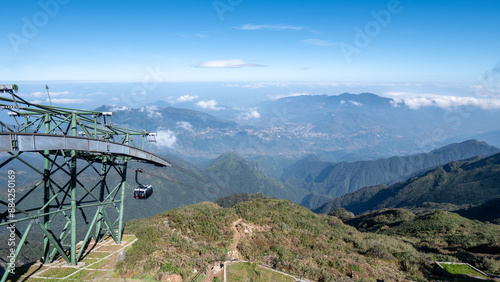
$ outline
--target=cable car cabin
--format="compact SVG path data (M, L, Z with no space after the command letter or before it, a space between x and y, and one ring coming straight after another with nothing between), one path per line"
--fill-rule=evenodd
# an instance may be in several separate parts
M137 199L145 199L152 195L153 191L152 185L144 185L138 182L138 173L142 173L145 171L142 169L136 169L135 172L136 172L135 177L136 182L138 186L138 187L134 189L134 198Z
M145 199L152 195L153 191L152 185L140 185L136 188L135 188L133 193L135 199Z

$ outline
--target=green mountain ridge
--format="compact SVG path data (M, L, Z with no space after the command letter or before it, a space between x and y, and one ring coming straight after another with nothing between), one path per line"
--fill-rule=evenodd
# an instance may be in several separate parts
M243 159L236 153L227 153L222 155L209 167L206 170L207 175L219 186L224 187L226 191L233 193L260 193L273 197L289 199L295 202L299 202L306 193L303 189L298 188L284 184L277 180L264 175L253 168L251 164Z
M367 161L333 163L321 161L314 157L308 157L285 169L281 178L283 183L303 188L317 195L323 195L328 198L336 198L358 190L364 187L382 184L389 185L393 184L399 181L403 181L412 176L438 166L443 165L451 161L470 158L478 155L487 156L500 152L498 148L490 146L484 142L480 142L476 140L469 140L464 142L451 144L427 153L415 155ZM307 206L313 209L319 206Z
M376 210L384 208L419 207L429 202L434 203L444 203L458 205L470 204L475 205L481 204L500 196L500 153L486 158L478 158L462 161L454 161L429 171L419 176L392 185L388 187L380 186L367 187L329 202L314 211L322 213L329 213L337 208L342 207L356 214L372 210Z

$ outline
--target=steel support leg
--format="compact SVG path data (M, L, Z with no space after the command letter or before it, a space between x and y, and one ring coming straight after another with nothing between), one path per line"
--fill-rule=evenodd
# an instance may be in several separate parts
M50 216L46 213L50 212L50 208L48 204L50 197L50 187L51 165L49 160L50 154L50 150L45 150L43 154L44 156L44 175L43 173L44 181L44 192L43 205L46 206L43 212L47 214L43 218L44 226L47 230L50 230ZM43 255L42 259L43 263L47 263L47 260L49 256L50 247L50 243L48 238L44 235L43 250ZM45 113L44 128L46 134L50 133L50 127L51 117L49 113Z
M102 203L104 200L104 195L106 187L107 166L107 160L104 156L103 162L102 160L101 175L101 184L99 196L99 201ZM102 228L103 214L102 216L103 206L98 206L98 213L99 213L96 226L95 234L95 238L94 238L96 242L100 240L100 236Z
M126 181L127 167L127 162L126 159L123 165L122 175L121 192L120 208L119 215L118 238L118 242L116 243L121 243L123 230L124 226L123 219L124 206L125 194Z
M76 254L76 221L77 205L76 186L77 182L76 155L76 151L72 149L71 154L71 203L71 248L70 252L71 258L71 265L77 265ZM77 128L76 113L72 113L71 125L72 135L75 136L77 135Z

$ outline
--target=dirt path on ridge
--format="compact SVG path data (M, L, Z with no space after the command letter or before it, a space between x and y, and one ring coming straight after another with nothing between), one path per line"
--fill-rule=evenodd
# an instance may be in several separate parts
M230 246L230 250L228 253L229 259L234 259L241 260L242 256L241 255L237 249L237 247L241 239L241 234L236 227L236 226L242 222L241 218L231 224L231 228L234 232L232 242ZM223 267L222 269L220 265L213 265L207 274L203 281L208 282L212 282L215 277L217 277L222 280L223 280ZM221 262L222 264L225 262Z
M232 258L240 260L243 258L237 249L237 247L241 239L241 234L237 228L235 227L242 222L242 221L241 217L240 219L232 223L232 227L231 228L234 232L233 241L230 247L231 249L231 251L229 253L230 258Z

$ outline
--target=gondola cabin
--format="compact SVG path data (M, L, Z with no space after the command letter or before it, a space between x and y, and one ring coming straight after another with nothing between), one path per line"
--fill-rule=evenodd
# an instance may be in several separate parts
M135 199L145 199L152 195L153 191L152 185L139 185L136 189L135 187L133 194Z
M135 172L136 172L135 177L136 182L138 186L139 187L135 188L133 194L135 199L145 199L152 195L153 191L152 185L145 185L141 184L138 180L138 173L144 173L144 170L142 169L136 169Z

